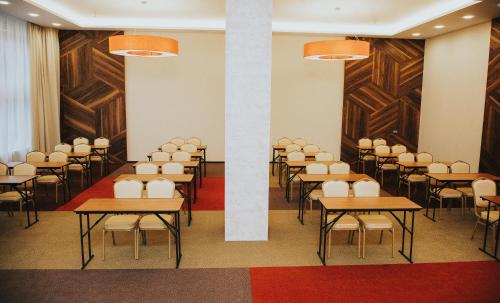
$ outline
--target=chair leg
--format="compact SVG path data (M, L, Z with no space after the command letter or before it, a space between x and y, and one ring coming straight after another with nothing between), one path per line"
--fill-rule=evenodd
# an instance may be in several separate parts
M471 236L471 240L473 240L474 236L479 224L480 220L479 217L477 220Z
M366 257L366 229L364 228L362 229L363 235L363 242L362 247L363 255L363 259L367 258Z
M137 261L139 259L138 254L138 230L137 228L133 230L134 234L134 256Z
M311 199L309 199L310 205L310 214L309 214L311 222L313 221L312 214L313 204L313 200Z
M170 260L171 256L171 233L167 228L168 236L168 257Z
M358 258L361 258L361 230L362 229L358 228Z
M393 227L391 231L392 235L392 258L394 258L395 239L394 229Z
M105 239L106 231L107 230L103 229L102 240L102 259L104 262L105 258Z
M380 235L379 244L382 244L383 238L383 234L384 230L381 230Z
M331 253L331 247L333 244L332 238L332 234L333 230L330 230L329 234L327 235L328 239L328 257L330 257Z

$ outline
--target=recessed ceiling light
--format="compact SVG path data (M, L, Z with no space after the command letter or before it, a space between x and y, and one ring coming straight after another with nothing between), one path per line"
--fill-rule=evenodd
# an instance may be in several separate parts
M37 17L40 15L36 13L28 13L29 16L33 17Z
M8 5L12 3L8 1L7 1L0 1L0 4L3 5Z
M466 20L469 20L475 17L474 15L464 15L462 18Z
M445 27L444 25L435 25L434 28L437 29L441 29Z
M421 33L417 32L416 33L412 33L412 36L417 37L421 35Z
M52 25L57 27L62 25L62 24L57 22L53 22Z

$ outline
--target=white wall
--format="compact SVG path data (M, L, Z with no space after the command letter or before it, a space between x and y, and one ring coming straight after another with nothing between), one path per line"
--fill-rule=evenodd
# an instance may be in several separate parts
M315 61L303 59L303 47L304 43L318 40L333 39L319 36L307 36L276 34L273 37L272 101L271 140L274 145L280 137L303 137L310 143L317 144L323 149L334 153L335 159L340 160L340 155L344 74L344 61L332 62Z
M487 75L491 22L475 26L426 40L425 51L419 141L419 151L426 151L432 153L436 160L449 161L462 160L471 164L471 171L477 171L479 164Z
M224 161L224 33L196 32L173 32L160 31L148 33L177 38L180 44L180 56L172 58L126 58L125 70L126 74L127 130L128 160L145 159L145 155L164 141L176 136L186 137L199 136L209 147L207 154L209 161ZM272 84L271 142L276 142L278 138L285 136L294 137L303 137L312 143L318 144L322 149L330 151L339 159L340 149L344 69L343 62L320 62L303 59L303 43L310 41L329 39L323 36L295 35L290 34L274 34L273 39Z

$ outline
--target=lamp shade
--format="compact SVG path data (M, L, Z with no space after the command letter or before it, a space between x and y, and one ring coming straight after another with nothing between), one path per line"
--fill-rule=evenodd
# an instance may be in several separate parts
M326 40L322 41L317 41L304 44L304 58L312 60L355 60L364 59L369 57L369 42L357 40Z
M170 38L157 36L135 35L117 35L109 37L109 52L113 54L127 56L156 57L178 56L178 41Z

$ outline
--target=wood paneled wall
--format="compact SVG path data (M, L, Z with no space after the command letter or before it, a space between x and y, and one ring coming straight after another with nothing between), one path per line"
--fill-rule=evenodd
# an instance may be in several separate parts
M492 23L488 71L483 127L480 162L480 171L489 172L496 175L500 175L500 18L495 18Z
M342 160L351 163L355 161L357 156L357 151L356 147L358 139L363 137L376 138L380 137L386 139L389 145L400 143L406 145L410 151L417 151L424 54L425 40L385 39L364 39L370 42L370 57L364 60L352 61L346 61L345 68L343 117L341 155Z
M64 142L71 143L74 138L79 136L88 137L91 141L95 138L102 136L110 139L111 143L110 155L113 162L123 162L127 160L126 149L126 126L124 58L121 56L111 55L108 50L108 37L123 32L95 31L60 31L59 35L60 45L61 89L61 137Z

